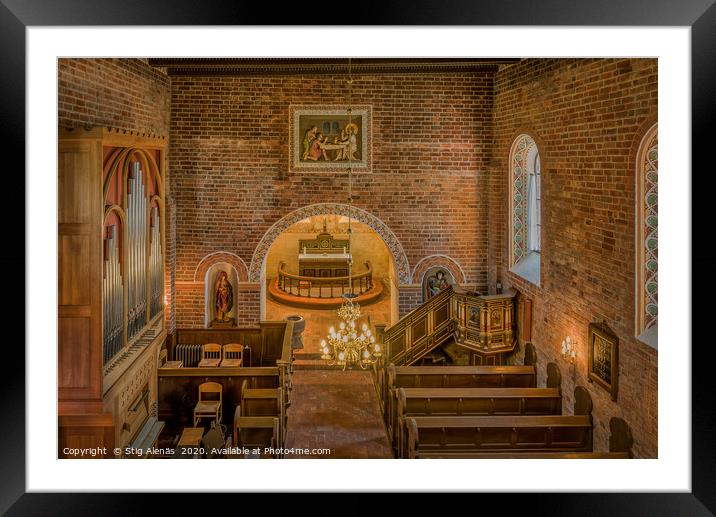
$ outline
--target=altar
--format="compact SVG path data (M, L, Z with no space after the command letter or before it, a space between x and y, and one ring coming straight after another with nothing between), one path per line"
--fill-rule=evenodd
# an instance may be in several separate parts
M299 275L309 277L321 277L325 278L344 277L349 275L348 263L350 256L348 248L348 240L335 239L332 234L327 232L324 224L324 231L312 239L300 239L299 244Z

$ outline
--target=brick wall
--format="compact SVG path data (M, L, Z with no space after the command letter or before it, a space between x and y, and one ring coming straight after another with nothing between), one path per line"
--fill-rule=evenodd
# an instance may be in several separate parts
M58 59L58 110L59 126L66 127L104 126L136 131L168 137L170 112L170 82L168 76L139 59L62 59Z
M421 286L404 286L399 288L398 297L399 295L399 315L401 317L418 307L422 302L422 290Z
M288 172L288 110L290 104L343 104L348 96L345 77L328 75L316 77L288 76L254 77L172 77L172 108L170 150L171 181L177 204L177 281L191 281L196 266L205 255L219 251L235 253L249 265L257 243L272 224L286 214L308 204L332 201L344 202L348 179L331 174L296 174ZM398 237L412 266L425 256L443 253L457 260L471 283L486 285L487 229L485 223L487 200L482 198L478 182L486 182L491 138L492 74L386 75L354 76L352 102L373 105L373 173L354 176L355 205L380 218ZM189 313L178 315L178 325L197 319ZM179 313L195 310L178 305Z
M533 341L537 348L540 385L545 381L547 362L557 362L562 372L566 407L572 410L574 383L588 387L594 402L595 450L608 450L609 420L613 415L626 419L635 435L634 454L640 457L657 457L657 351L637 341L634 337L635 209L635 143L646 125L655 120L657 105L657 60L529 60L501 69L495 80L495 150L489 183L490 201L489 263L496 266L490 273L490 285L498 278L533 300ZM510 146L519 132L531 133L539 146L542 168L542 229L541 286L535 286L508 271L508 165ZM619 337L619 396L614 403L606 391L586 381L588 322L605 320ZM561 359L561 342L568 335L578 340L578 356L575 370Z

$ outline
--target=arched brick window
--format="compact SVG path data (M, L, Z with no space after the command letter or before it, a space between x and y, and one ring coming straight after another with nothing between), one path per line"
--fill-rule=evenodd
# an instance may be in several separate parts
M512 272L539 286L540 272L541 230L541 168L539 150L533 138L526 134L518 136L512 146L509 159L510 169L510 209L509 213L510 221L510 264Z
M637 154L636 199L636 287L636 334L639 339L652 346L657 347L658 299L658 129L655 123L646 133L642 140Z

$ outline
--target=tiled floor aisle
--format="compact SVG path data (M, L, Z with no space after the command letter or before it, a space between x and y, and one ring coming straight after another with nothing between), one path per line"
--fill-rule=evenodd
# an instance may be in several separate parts
M286 455L285 458L339 458L343 459L364 458L393 458L381 414L377 395L370 371L314 370L296 370L293 375L292 403L288 413L286 448L330 448L331 455Z

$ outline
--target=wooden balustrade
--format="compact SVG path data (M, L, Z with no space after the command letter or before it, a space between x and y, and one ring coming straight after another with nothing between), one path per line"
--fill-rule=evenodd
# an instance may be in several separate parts
M366 271L351 276L333 277L314 277L297 275L285 272L285 262L280 262L278 271L277 288L281 291L294 296L312 298L337 298L346 293L352 292L357 295L364 294L373 288L372 268L369 261L365 261Z
M472 293L449 287L404 316L395 324L376 332L377 341L382 345L384 360L376 368L392 363L397 366L414 364L433 349L446 342L453 340L469 351L469 365L504 365L504 356L513 352L517 342L514 315L514 310L516 291L509 290L499 295L483 295Z

